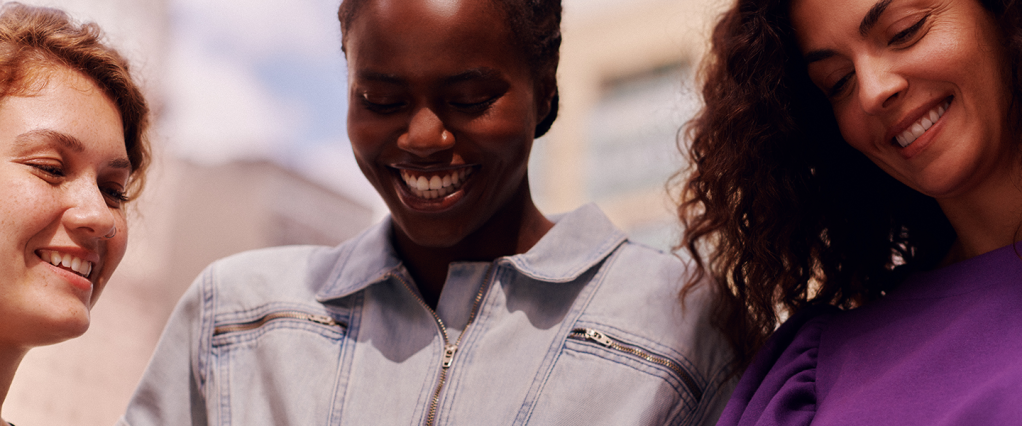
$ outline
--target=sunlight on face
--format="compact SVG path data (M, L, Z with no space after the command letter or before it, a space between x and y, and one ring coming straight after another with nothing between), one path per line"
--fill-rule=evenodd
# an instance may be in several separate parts
M39 92L25 96L10 96L0 101L0 198L6 201L0 207L0 311L0 341L26 346L49 344L80 335L88 328L90 310L125 252L128 232L123 207L124 193L131 170L126 151L120 115L114 104L88 77L55 65L48 73L47 84Z

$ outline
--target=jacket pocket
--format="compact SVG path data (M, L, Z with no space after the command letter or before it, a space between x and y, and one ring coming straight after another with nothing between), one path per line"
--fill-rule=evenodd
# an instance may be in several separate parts
M326 314L296 309L271 310L250 319L224 321L214 326L206 402L211 425L262 425L309 424L326 425L339 390L338 379L347 328L346 323Z
M630 341L602 329L585 327L572 330L559 355L528 421L532 424L585 425L670 425L685 424L689 421L702 396L703 388L687 363Z

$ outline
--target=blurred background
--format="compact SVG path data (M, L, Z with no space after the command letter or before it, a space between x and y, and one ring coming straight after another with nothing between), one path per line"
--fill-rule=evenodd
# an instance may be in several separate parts
M82 338L30 351L17 374L3 407L4 419L23 425L112 425L119 418L179 296L208 262L239 251L282 244L337 244L387 215L386 208L357 168L346 135L346 72L335 13L340 0L21 0L25 3L62 8L81 20L98 22L112 44L129 57L157 115L153 138L155 161L145 194L131 209L129 250L93 312L92 327ZM594 201L634 240L668 251L680 235L664 183L684 165L676 145L680 127L699 108L692 75L706 47L709 28L727 2L707 0L564 0L562 60L558 73L562 111L549 134L535 143L530 165L531 186L539 208L550 216Z

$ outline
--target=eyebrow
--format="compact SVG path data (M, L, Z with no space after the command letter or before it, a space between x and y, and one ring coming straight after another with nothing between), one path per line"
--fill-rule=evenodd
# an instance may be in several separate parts
M19 145L25 145L34 139L44 139L58 142L59 144L75 153L81 153L85 151L84 144L78 139L68 134L46 129L35 129L18 135L15 139L15 143Z
M811 51L805 54L804 58L807 65L816 62L821 61L836 55L835 51L828 49L823 49L819 50Z
M364 80L379 82L389 83L394 84L404 84L403 80L392 74L388 74L371 71L360 70L357 74L358 78Z
M491 68L485 67L481 67L468 70L452 76L444 78L442 82L443 85L450 85L466 81L477 80L489 80L498 79L500 74L499 72Z
M893 0L880 0L871 7L861 22L859 28L859 33L864 37L868 34L871 29L876 25L880 17Z
M445 86L455 84L466 81L479 80L490 80L499 78L500 73L492 68L484 67L480 67L467 70L451 76L445 77L441 80L441 84ZM396 75L383 73L372 71L359 71L357 75L359 79L370 81L399 85L407 85L406 81Z
M16 136L14 143L17 145L28 145L32 140L39 139L56 142L61 146L75 153L81 153L85 152L85 144L77 138L71 135L48 129L35 129ZM107 163L108 167L119 169L132 169L131 161L126 158L116 158Z

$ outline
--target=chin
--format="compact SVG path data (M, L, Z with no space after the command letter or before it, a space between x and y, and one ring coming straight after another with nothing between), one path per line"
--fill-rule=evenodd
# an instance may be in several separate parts
M83 306L50 313L37 319L34 336L28 337L33 340L31 346L44 346L58 343L79 337L87 331L91 323L90 312Z

